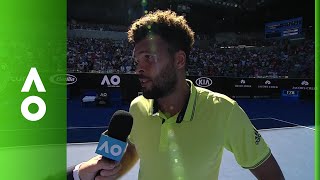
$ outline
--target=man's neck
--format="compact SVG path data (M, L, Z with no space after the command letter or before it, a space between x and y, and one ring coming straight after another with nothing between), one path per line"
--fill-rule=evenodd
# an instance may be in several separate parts
M174 92L167 96L162 98L157 99L157 102L159 106L159 108L162 112L170 117L176 114L181 111L181 110L184 106L190 94L190 88L187 83L186 80L184 80L179 83L178 83Z

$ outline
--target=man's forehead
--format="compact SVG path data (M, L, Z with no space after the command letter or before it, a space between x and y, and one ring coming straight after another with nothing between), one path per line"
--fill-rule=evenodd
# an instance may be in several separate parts
M136 54L145 52L149 52L153 53L157 51L157 50L165 45L165 41L160 38L162 37L156 36L147 36L146 38L135 44L133 51L134 54Z

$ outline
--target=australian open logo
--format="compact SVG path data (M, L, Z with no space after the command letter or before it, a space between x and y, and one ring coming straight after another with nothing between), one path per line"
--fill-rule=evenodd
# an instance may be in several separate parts
M208 86L212 85L212 80L209 78L205 77L201 77L197 79L196 80L195 82L197 86L204 87L210 87Z
M77 82L77 77L73 75L69 74L58 74L54 75L50 77L50 81L55 84L62 85L68 85L73 84Z

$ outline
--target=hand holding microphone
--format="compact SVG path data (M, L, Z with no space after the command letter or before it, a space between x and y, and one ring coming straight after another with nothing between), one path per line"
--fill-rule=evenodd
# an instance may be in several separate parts
M103 158L103 157L104 156L98 155L89 160L89 161L82 163L79 169L79 174L80 180L107 180L116 179L117 176L117 172L121 169L121 167L120 163Z
M127 112L122 110L118 110L118 111L114 113L109 124L108 130L103 133L102 134L97 147L96 153L101 154L93 158L86 162L82 163L79 169L79 176L81 180L104 180L115 179L117 176L117 174L121 168L120 162L125 152L127 145L127 138L131 131L133 120L132 116Z

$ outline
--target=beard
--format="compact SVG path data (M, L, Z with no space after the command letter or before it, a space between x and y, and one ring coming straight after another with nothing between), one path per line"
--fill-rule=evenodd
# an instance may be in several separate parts
M143 96L147 99L158 99L166 96L172 93L175 89L175 87L177 83L177 74L172 63L168 63L168 65L163 68L160 72L158 76L155 77L152 81L152 85L150 89L144 88L142 88L143 94Z

